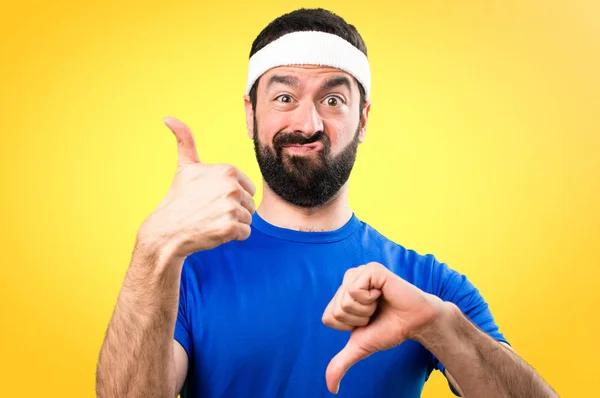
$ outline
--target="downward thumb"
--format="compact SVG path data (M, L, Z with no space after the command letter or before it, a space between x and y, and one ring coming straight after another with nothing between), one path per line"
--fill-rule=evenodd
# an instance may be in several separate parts
M368 357L372 353L359 346L350 339L346 345L330 362L326 371L326 380L327 386L330 392L336 394L338 393L340 384L342 379L351 366L352 366L361 360Z

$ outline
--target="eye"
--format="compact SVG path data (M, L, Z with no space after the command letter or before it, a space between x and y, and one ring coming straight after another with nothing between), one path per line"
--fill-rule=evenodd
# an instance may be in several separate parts
M329 106L332 107L336 107L340 106L343 102L338 96L329 96L325 99L325 103Z
M278 102L287 103L291 103L292 101L292 100L291 96L283 94L275 98Z

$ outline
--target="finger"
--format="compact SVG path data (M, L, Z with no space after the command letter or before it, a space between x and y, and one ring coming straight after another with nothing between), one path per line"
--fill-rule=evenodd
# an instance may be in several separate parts
M251 230L250 225L242 223L238 223L237 228L237 232L234 238L234 240L236 240L241 241L246 239L250 236Z
M187 125L175 118L171 117L167 117L163 119L167 127L172 131L176 138L178 147L178 164L179 166L192 163L200 163L200 160L198 156L193 135Z
M360 274L361 270L362 270L362 266L358 266L360 267L352 268L348 269L344 274L343 278L342 285L347 285L355 280Z
M332 318L339 323L342 323L350 327L365 326L369 322L369 317L364 317L354 314L350 311L346 311L346 309L355 306L355 302L353 300L349 301L345 298L347 295L347 289L343 284L338 290L335 297L334 303L330 310ZM353 278L351 274L349 278Z
M369 321L369 317L363 317L348 313L343 310L341 304L341 298L346 290L342 284L336 293L336 294L327 307L324 313L322 321L325 325L335 329L345 331L352 330L353 328L367 325Z
M339 297L344 288L343 285L339 287L334 296L330 301L325 309L322 318L322 322L327 326L339 330L347 331L352 329L352 326L348 325L336 320L333 313L334 308L339 308Z
M238 180L244 189L246 191L252 196L254 196L256 192L256 188L255 186L248 176L243 173L242 171L238 170Z
M340 384L342 379L350 367L359 361L371 355L371 353L352 342L352 336L346 345L330 362L326 371L326 382L330 392L336 394L338 393Z
M356 301L357 303L368 306L375 304L381 295L381 290L377 289L370 289L361 287L359 284L362 281L356 281L358 282L347 287L347 291L350 298Z
M343 331L351 331L356 327L337 320L332 317L334 316L324 316L323 321L324 324L329 327L336 330Z
M336 324L344 330L348 328L367 326L370 316L360 316L349 313L344 311L340 309L334 309L332 313L332 317Z
M254 214L255 210L256 212L256 207L254 199L252 197L248 192L244 190L242 193L240 201L241 205L251 213L249 214Z
M388 270L383 266L376 263L372 263L360 267L361 271L354 281L349 284L347 288L351 297L362 304L368 305L376 301L380 297L386 278L384 273Z
M323 315L323 319L325 319L325 316L331 317L331 312L338 300L338 296L342 290L344 286L340 286L337 290L333 297L327 305Z
M252 221L252 216L250 212L244 207L240 205L236 212L237 222L245 224L250 225Z
M351 297L348 290L345 291L340 301L340 306L343 311L347 313L362 317L371 317L375 311L377 307L377 302L373 302L368 304L363 304Z

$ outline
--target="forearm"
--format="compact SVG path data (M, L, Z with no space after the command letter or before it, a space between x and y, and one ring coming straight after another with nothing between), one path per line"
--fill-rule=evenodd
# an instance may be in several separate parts
M435 324L422 331L418 339L446 368L460 387L465 397L554 397L558 396L536 371L532 368L515 353L480 330L468 320L454 304L444 302L442 306L441 315Z
M174 396L176 380L173 353L173 337L177 314L181 268L182 260L173 260L166 256L161 256L138 243L136 248L107 331L98 361L96 387L98 397L165 397Z

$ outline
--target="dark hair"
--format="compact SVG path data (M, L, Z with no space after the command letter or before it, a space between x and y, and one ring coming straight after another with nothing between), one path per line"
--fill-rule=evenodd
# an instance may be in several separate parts
M310 9L301 8L278 17L263 29L253 42L250 53L250 57L265 46L286 34L299 31L318 31L337 35L350 43L366 55L367 55L367 48L362 38L355 27L336 14L322 8ZM249 93L253 110L256 106L257 96L256 91L259 79L256 80ZM363 111L365 100L365 91L362 85L358 83L361 97L359 110Z

